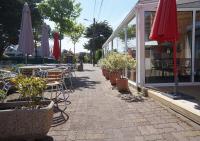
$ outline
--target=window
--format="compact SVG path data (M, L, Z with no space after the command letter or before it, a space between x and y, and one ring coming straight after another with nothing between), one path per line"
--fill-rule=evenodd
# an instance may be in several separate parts
M173 51L172 44L168 42L162 43L158 43L155 41L151 41L150 42L149 37L155 14L155 12L147 11L149 12L145 12L145 44L145 82L148 83L163 83L174 82L173 65ZM192 16L192 12L184 11L181 12L178 12L178 21L179 33L180 37L177 43L177 64L179 69L178 74L179 82L191 82L192 78L191 71L191 59L192 53L191 55L192 45L192 21L193 17Z

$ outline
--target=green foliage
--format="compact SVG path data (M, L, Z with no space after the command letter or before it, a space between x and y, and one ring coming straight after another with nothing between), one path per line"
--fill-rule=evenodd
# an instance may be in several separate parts
M39 11L36 6L36 3L40 2L42 0L2 0L0 3L0 36L0 56L3 54L5 47L11 44L17 44L18 42L19 32L21 21L22 12L23 8L25 2L28 2L31 12L32 26L36 29L41 26L42 22L42 17Z
M74 61L71 63L76 64L78 59L74 54L73 59L72 61Z
M84 30L84 26L83 25L74 23L73 27L72 28L70 34L69 32L69 37L70 37L74 45L74 55L75 53L75 46L76 44L79 40L83 34Z
M96 62L97 62L101 59L102 55L102 50L100 49L96 51L95 58Z
M89 63L90 61L90 59L88 55L85 55L84 58L84 63Z
M112 72L116 71L120 71L127 68L130 69L134 68L136 67L136 63L135 59L133 59L130 55L126 54L123 54L115 52L111 52L106 58L101 59L99 63L102 68L105 68Z
M87 28L85 33L85 37L90 39L87 44L84 45L84 48L89 50L93 50L102 49L102 46L105 42L110 36L111 35L113 30L112 29L110 25L109 25L107 21L103 21L105 22L101 22L93 24L92 24Z
M6 97L6 92L4 90L0 90L0 101L2 102Z
M33 106L39 105L43 92L46 87L46 82L43 78L35 77L28 77L21 75L20 75L15 78L11 79L12 82L15 83L17 88L19 92L23 98L28 98L32 101L33 101L35 105Z
M51 21L55 22L57 27L56 27L58 31L59 31L61 35L64 33L70 33L70 31L73 26L73 21L78 17L79 17L81 11L80 4L81 3L76 3L75 0L46 0L42 2L38 5L38 7L43 15L45 19L49 19Z
M134 25L128 25L127 30L127 38L130 39L134 38L136 35L136 26ZM119 33L119 37L124 43L125 38L125 34L124 30L121 30Z

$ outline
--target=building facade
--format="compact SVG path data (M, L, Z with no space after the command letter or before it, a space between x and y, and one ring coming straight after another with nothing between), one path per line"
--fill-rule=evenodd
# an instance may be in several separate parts
M158 43L154 41L149 40L149 36L153 22L158 3L158 0L139 0L137 3L109 38L103 45L104 55L108 54L110 51L115 50L119 52L131 54L130 55L137 60L137 66L135 70L126 70L124 74L129 79L132 84L143 86L174 86L173 61L173 52L171 43L167 42L163 43ZM200 85L200 0L177 0L177 6L178 10L177 13L179 33L180 38L177 43L177 62L179 70L178 76L180 85Z

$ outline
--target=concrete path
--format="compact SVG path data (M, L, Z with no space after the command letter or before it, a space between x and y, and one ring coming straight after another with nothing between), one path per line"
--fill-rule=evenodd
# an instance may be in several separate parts
M148 98L142 102L135 102L129 103L124 101L120 99L119 94L117 90L113 90L109 82L103 77L99 68L88 65L84 65L84 72L76 72L77 80L74 80L75 86L75 92L71 93L69 100L71 103L68 107L66 111L69 117L69 118L65 123L55 127L52 127L48 135L52 137L56 141L138 141L155 140L178 141L200 141L200 127L191 121L172 111L164 107L157 102L152 100L153 99Z

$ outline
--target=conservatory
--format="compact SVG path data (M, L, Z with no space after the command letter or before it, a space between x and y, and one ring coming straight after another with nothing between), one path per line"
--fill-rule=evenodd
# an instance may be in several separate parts
M114 50L118 52L131 54L130 55L137 60L137 65L136 69L132 70L125 70L124 74L129 80L131 84L142 86L174 86L173 61L173 52L172 48L171 43L166 42L161 44L154 41L149 40L149 36L154 17L158 2L158 0L139 0L135 6L103 45L104 55L107 55L109 52ZM196 85L200 84L200 0L177 0L177 5L178 11L177 15L178 21L178 29L180 37L177 43L177 62L179 70L178 73L179 85Z

